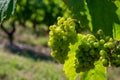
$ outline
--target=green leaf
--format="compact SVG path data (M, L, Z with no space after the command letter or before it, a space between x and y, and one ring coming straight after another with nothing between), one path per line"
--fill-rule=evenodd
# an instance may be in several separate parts
M113 30L113 37L118 40L120 40L120 24L119 25L118 23L114 23ZM118 17L119 21L119 24L120 22L120 0L119 2L118 0L114 2L117 7L116 13Z
M80 77L81 79L79 80L106 80L106 67L103 66L101 62L99 62L99 61L95 63L95 68L87 72L83 72L79 74L82 75Z
M68 54L69 59L65 61L64 68L65 73L66 75L69 79L70 80L76 80L76 79L78 75L75 70L74 66L75 56L75 51L73 51L69 52L69 56ZM75 48L75 47L74 46L74 48Z
M104 34L108 35L112 36L114 34L112 32L114 23L120 24L120 22L118 18L118 14L117 16L116 11L118 9L116 5L115 6L114 1L110 0L87 0L88 7L91 17L93 29L93 33L94 31L96 33L98 29L101 29L106 33Z
M78 49L78 45L81 44L81 39L79 39L83 36L80 34L78 34L78 39L79 37L78 41L79 40L76 44L72 45L70 45L70 51L68 55L68 60L66 60L64 66L64 70L66 75L69 79L70 80L76 80L77 76L78 78L78 73L76 73L74 65L76 57L75 59L75 56L76 52L75 54L77 47Z
M0 24L5 18L9 18L11 14L15 13L14 12L15 6L17 0L0 0Z
M71 11L73 15L72 16L78 20L79 22L80 20L80 27L86 29L87 29L91 28L90 23L91 19L89 13L86 2L85 1L87 0L75 0L77 1L71 0L64 0L64 1L68 7Z
M69 9L70 9L73 14L73 17L79 20L80 22L80 26L85 28L88 29L88 27L95 33L100 29L102 29L104 31L105 35L113 36L114 38L119 39L120 39L120 35L117 33L120 33L120 0L114 0L116 1L110 0L75 0L77 1L71 0L64 0L64 1L67 5Z

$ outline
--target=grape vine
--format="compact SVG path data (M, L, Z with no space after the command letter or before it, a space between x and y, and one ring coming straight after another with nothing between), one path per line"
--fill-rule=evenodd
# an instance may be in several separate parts
M58 23L50 27L50 38L48 43L52 50L52 56L58 60L59 62L64 63L64 69L66 74L69 78L71 80L77 75L75 74L83 73L84 78L81 75L81 79L84 80L106 80L106 68L109 67L120 67L120 34L119 36L120 30L120 1L118 0L76 0L76 2L72 0L64 0L65 3L68 7L72 14L71 18L66 19L62 18L59 18L57 22ZM92 76L96 74L98 74L97 76ZM98 71L98 73L94 73L97 71ZM101 75L104 75L104 76L101 77ZM98 78L99 73L100 75ZM70 73L73 72L73 74ZM71 21L68 20L70 19ZM72 28L71 26L72 23ZM59 31L57 30L60 29ZM65 34L68 33L70 34ZM68 68L66 67L69 66ZM67 29L66 27L67 25ZM58 35L59 33L59 37Z
M79 41L78 39L80 39L80 42L77 49L76 50L75 56L76 58L74 61L74 65L73 65L75 69L76 73L85 72L95 68L95 62L100 61L104 67L114 66L115 67L119 67L120 65L120 42L118 40L114 40L112 37L108 36L106 36L102 30L98 30L96 34L89 33L83 34L84 33L79 33L76 31L76 27L78 27L78 22L76 25L75 19L69 18L65 19L64 17L59 17L56 25L54 25L50 26L50 34L49 32L50 38L48 44L51 48L52 50L51 55L57 60L61 63L63 64L66 62L64 61L68 59L68 54L70 50L69 46L72 45L73 45Z

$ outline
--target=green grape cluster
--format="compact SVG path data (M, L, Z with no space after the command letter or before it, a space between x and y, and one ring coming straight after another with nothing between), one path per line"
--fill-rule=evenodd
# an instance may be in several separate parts
M102 61L103 66L107 67L110 66L119 67L120 65L120 46L119 41L114 40L113 38L109 36L105 36L102 30L100 30L96 33L100 36L97 38L99 38L101 46L101 49L99 53L101 57L100 56L101 63Z
M69 50L70 52L69 46L70 44L74 44L77 40L77 34L75 28L76 24L74 23L74 19L68 18L66 19L62 17L58 17L58 20L56 25L54 25L50 26L49 40L48 44L52 50L51 55L61 63L64 63L67 58L69 57L67 57Z
M99 49L101 49L99 53L100 55L100 61L102 62L103 66L107 67L108 66L110 65L110 59L109 55L110 49L111 51L114 47L113 39L111 37L107 36L105 36L103 31L101 29L97 31L97 36L98 34L97 39L98 37L99 41L101 48Z
M77 73L87 71L94 68L95 67L94 62L99 60L100 54L99 56L100 46L99 41L94 35L90 34L82 35L82 33L80 37L81 39L81 43L79 45L77 50L76 51L76 56L75 65L76 71Z
M96 66L94 65L95 61L101 60L100 61L102 62L103 66L107 67L109 66L120 67L120 42L116 40L115 40L111 37L110 36L106 36L102 30L98 30L97 33L97 35L89 34L81 34L77 37L81 37L78 39L80 39L80 43L77 50L76 49L76 53L75 66L74 64L77 73L86 71L90 71L89 70L94 68Z
M76 30L79 25L76 23L74 19L68 18L66 19L62 17L58 17L58 20L56 24L51 26L50 27L49 40L48 44L52 50L51 55L57 60L61 63L63 64L64 63L67 58L68 60L68 54L70 50L69 45L70 47L70 44L74 45L77 42L79 42L75 57L76 57L74 66L76 70L77 73L82 72L89 71L89 70L94 68L95 66L95 62L99 60L102 62L103 66L107 67L110 66L120 67L120 41L115 40L111 37L110 36L106 36L102 30L98 30L97 32L98 33L94 35L92 34L80 34L80 32Z

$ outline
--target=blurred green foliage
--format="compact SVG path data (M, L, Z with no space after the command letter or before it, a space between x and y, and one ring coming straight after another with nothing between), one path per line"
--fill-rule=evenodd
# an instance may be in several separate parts
M64 4L62 0L18 0L17 3L16 10L14 16L13 15L12 20L16 21L14 20L16 20L23 24L27 21L29 21L33 23L34 24L45 24L49 26L49 25L53 24L56 20L58 16L63 16L66 11L65 5Z
M61 0L17 0L17 2L15 10L14 15L11 15L10 19L6 19L2 24L2 27L1 28L7 36L9 40L9 41L12 45L14 41L14 34L15 34L18 29L19 31L19 26L25 27L23 31L28 30L33 34L36 34L38 38L42 33L48 34L49 30L48 31L48 26L52 25L52 24L56 23L58 15L59 16L66 16L66 18L69 14L69 11L67 10L67 6L65 6L64 2ZM44 31L43 29L41 25L44 25Z

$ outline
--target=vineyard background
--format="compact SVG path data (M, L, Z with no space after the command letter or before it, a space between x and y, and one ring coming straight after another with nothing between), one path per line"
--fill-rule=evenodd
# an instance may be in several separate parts
M63 65L58 62L53 58L52 58L50 54L51 50L48 46L49 32L49 26L56 23L57 21L57 17L60 16L64 16L65 18L71 16L71 12L69 11L67 7L62 0L57 1L55 0L18 0L16 6L15 10L14 15L11 15L10 18L5 19L2 23L2 25L0 28L0 75L0 80L68 80L68 77L67 79L63 70ZM120 79L119 74L120 76L120 72L119 68L108 68L107 75L107 80L118 80ZM86 18L84 15L83 18ZM9 0L11 1L13 0Z

